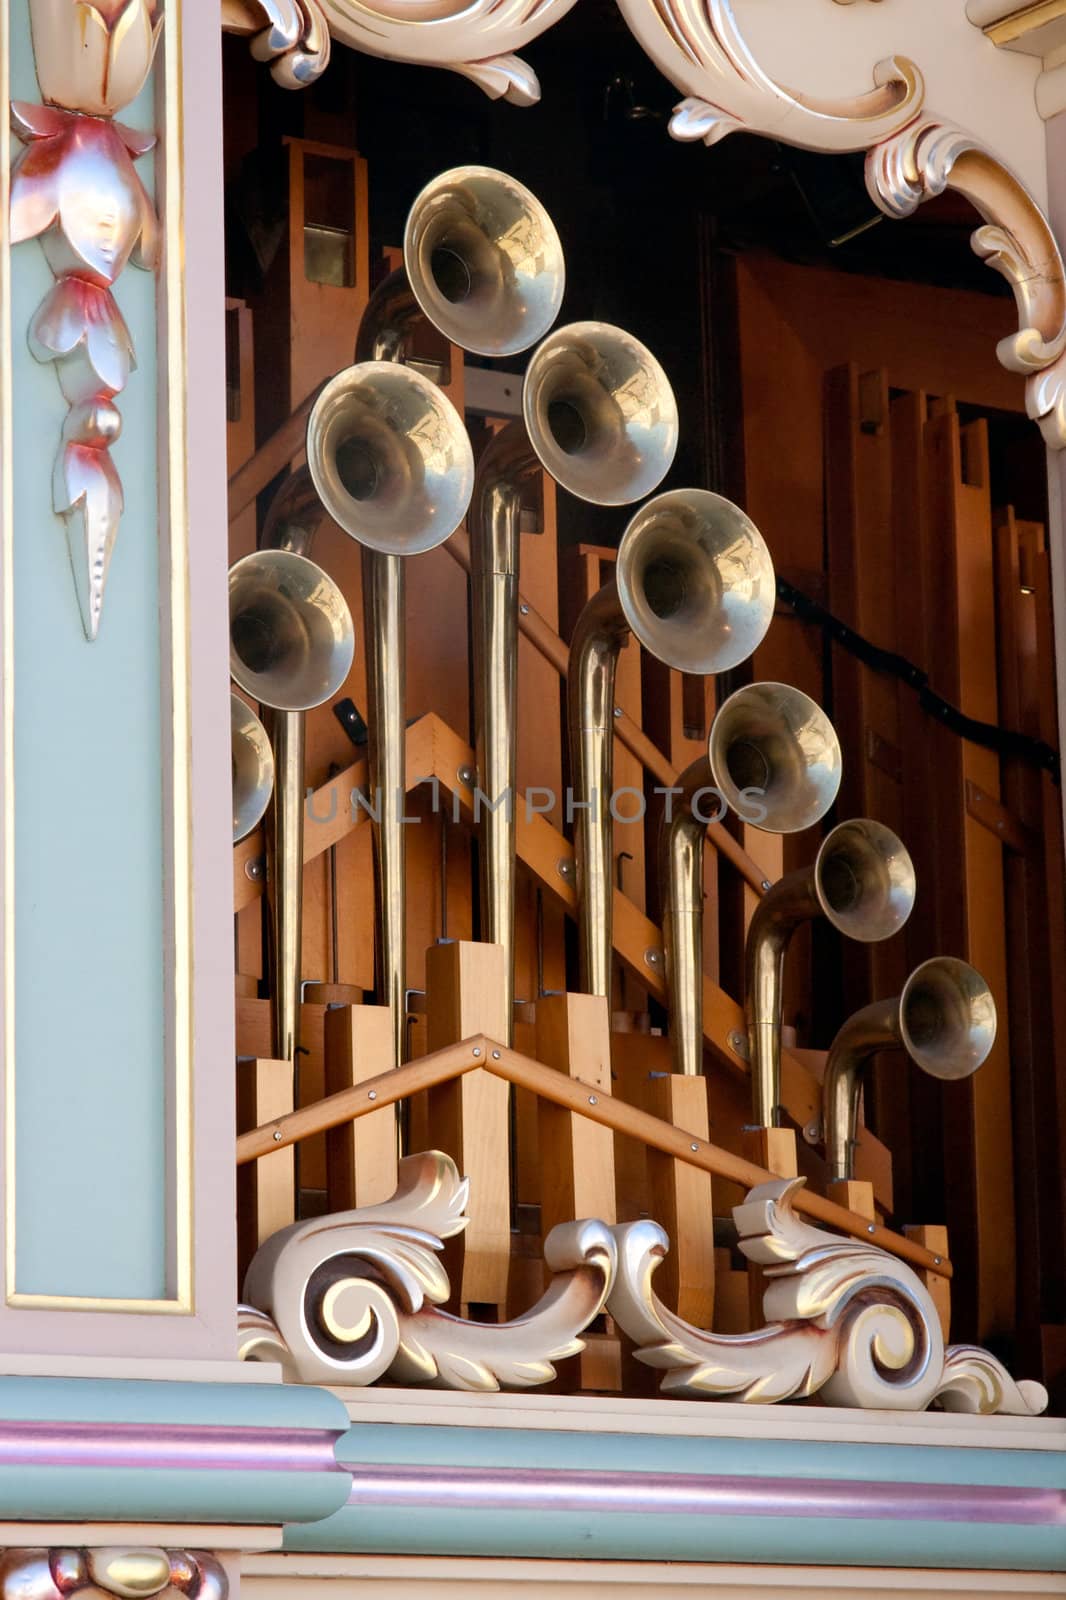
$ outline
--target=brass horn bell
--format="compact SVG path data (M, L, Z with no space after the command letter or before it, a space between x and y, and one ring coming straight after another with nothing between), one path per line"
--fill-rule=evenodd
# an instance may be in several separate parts
M233 803L233 844L237 843L248 835L260 822L270 801L274 782L274 759L266 729L254 711L237 695L231 693L231 752Z
M681 671L706 674L730 670L754 652L770 625L776 600L772 558L758 529L733 502L698 488L661 493L638 510L628 524L619 548L615 576L588 602L574 630L568 686L569 736L574 787L579 802L596 801L588 811L575 807L575 854L577 865L582 989L595 994L609 995L612 925L611 827L607 812L612 780L612 737L617 651L630 630L653 655Z
M321 391L310 416L307 437L308 466L323 507L347 534L369 549L388 555L415 555L435 548L450 536L466 513L473 487L474 467L470 442L461 418L441 390L418 372L397 362L361 362L337 374Z
M841 752L835 729L820 706L802 691L781 683L758 682L736 691L720 708L711 727L709 757L715 783L730 807L743 819L768 832L790 833L804 830L820 820L834 804L841 782Z
M972 1076L988 1056L995 1042L997 1023L995 1003L987 982L972 966L956 958L940 957L927 961L913 971L898 998L874 1003L853 1015L838 1032L829 1052L823 1086L823 1115L829 1176L832 1181L852 1179L862 1069L869 1058L884 1048L901 1047L926 1074L944 1081Z
M508 174L482 166L463 166L440 174L419 193L408 215L404 239L404 262L409 285L424 315L444 335L465 350L486 356L505 357L526 349L541 339L555 321L563 297L565 274L562 246L549 214L532 193Z
M236 562L229 572L230 635L230 671L237 685L262 705L282 711L306 711L320 704L338 691L349 674L354 654L354 631L351 616L341 591L324 570L306 557L284 550L260 550Z
M657 487L673 462L678 440L678 414L675 396L661 365L641 342L620 328L601 322L582 322L561 327L546 338L529 361L523 387L523 413L530 441L541 463L561 485L581 499L600 505L623 505L642 499Z
M780 1095L782 1006L784 964L790 939L800 923L822 914L842 935L867 944L889 938L903 927L913 908L917 882L910 856L895 832L874 820L858 819L841 823L827 834L813 864L779 878L757 905L747 932L745 989L753 1099L753 1119L755 1126L774 1127Z

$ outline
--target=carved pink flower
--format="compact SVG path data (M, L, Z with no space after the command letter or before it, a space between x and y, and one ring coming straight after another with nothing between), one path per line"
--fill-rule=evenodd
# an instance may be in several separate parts
M154 135L139 133L118 123L76 115L60 109L11 103L13 131L27 146L13 166L11 189L11 244L38 237L55 277L77 275L105 287L114 283L132 256L136 265L151 269L157 258L159 227L152 203L132 163L154 145Z
M59 106L97 116L111 116L134 100L148 77L162 25L158 0L30 0L31 22L38 79L45 99Z

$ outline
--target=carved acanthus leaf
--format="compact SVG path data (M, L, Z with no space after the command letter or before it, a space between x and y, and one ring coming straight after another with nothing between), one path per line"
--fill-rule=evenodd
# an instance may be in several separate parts
M614 1270L614 1240L605 1225L596 1221L567 1224L553 1230L545 1244L545 1259L554 1276L548 1291L531 1311L509 1323L485 1326L439 1311L451 1288L438 1256L443 1240L464 1229L468 1188L449 1157L433 1152L402 1161L398 1191L387 1203L289 1227L267 1241L252 1262L243 1288L250 1305L240 1309L240 1349L244 1359L278 1360L301 1381L366 1385L387 1374L395 1380L465 1390L521 1388L552 1381L555 1362L584 1348L579 1335L602 1309Z
M800 1220L790 1202L802 1180L776 1180L754 1190L734 1212L742 1252L768 1269L763 1308L770 1325L747 1336L717 1335L691 1326L664 1306L652 1290L652 1275L669 1248L665 1233L651 1222L617 1226L618 1268L607 1309L637 1345L638 1359L665 1372L662 1391L697 1398L730 1395L755 1403L820 1394L830 1404L882 1409L922 1410L941 1396L947 1407L1030 1415L1045 1408L1048 1396L1038 1384L1016 1384L991 1354L967 1348L945 1352L935 1305L919 1279L907 1266L871 1245L830 1235Z
M296 89L305 87L323 74L330 58L330 34L318 0L222 0L222 30L251 37L251 53L259 61L270 62L272 75L283 88Z
M1048 221L1027 188L997 158L964 129L924 116L893 138L871 150L867 160L867 184L874 201L891 217L909 216L922 202L951 188L967 198L986 222L972 235L972 249L1005 277L1014 291L1020 322L1019 331L1000 342L997 353L1003 366L1027 376L1027 410L1053 449L1066 447L1066 268Z
M494 98L503 98L517 105L532 105L540 99L540 86L534 71L515 53L556 23L572 6L576 0L318 0L333 36L356 50L394 60L449 69L470 78Z
M676 110L669 130L678 139L704 138L708 144L737 129L761 133L791 144L827 151L858 151L895 134L918 113L925 93L919 69L905 57L893 57L874 67L874 89L845 100L822 100L774 81L761 67L741 34L732 0L617 0L623 16L642 46L666 77L687 97Z

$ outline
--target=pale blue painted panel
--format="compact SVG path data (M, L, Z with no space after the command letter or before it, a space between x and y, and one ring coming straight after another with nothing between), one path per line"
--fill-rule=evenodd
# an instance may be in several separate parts
M134 338L139 366L118 402L125 428L113 455L125 488L126 505L111 570L99 640L90 646L83 636L62 523L51 511L52 466L65 409L53 370L35 363L25 343L28 321L52 281L38 244L26 243L13 250L15 513L14 546L15 661L17 1289L23 1293L160 1298L165 1286L163 900L159 601L157 552L155 287L152 276L128 267L115 294ZM39 100L31 53L26 0L12 0L12 98ZM134 127L150 126L151 104L147 91L122 117ZM152 157L138 165L150 188Z

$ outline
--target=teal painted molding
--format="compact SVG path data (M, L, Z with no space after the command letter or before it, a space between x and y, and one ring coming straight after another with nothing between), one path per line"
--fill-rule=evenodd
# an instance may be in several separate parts
M37 241L12 248L11 380L14 403L14 527L0 530L13 547L14 775L15 884L16 1285L19 1293L155 1299L166 1295L166 1180L162 739L160 675L159 519L157 506L156 285L152 274L129 267L115 294L136 346L137 369L119 402L124 427L113 453L126 495L98 641L90 645L83 635L63 523L52 511L52 469L67 409L52 367L37 363L28 349L26 329L53 280ZM39 104L26 0L9 0L11 97ZM153 126L152 82L121 119L139 130ZM137 164L142 180L152 189L154 156Z
M818 1478L984 1485L1008 1484L1020 1487L1066 1489L1066 1452L878 1444L851 1444L782 1439L602 1434L587 1432L361 1424L350 1428L337 1447L338 1460L346 1464L436 1465L561 1470L612 1470Z
M1066 1571L1066 1452L900 1445L477 1429L363 1424L349 1430L337 1452L356 1474L350 1504L326 1521L286 1531L286 1550L444 1555L706 1561L1050 1571ZM679 1514L676 1500L689 1492L688 1511ZM626 1510L609 1510L611 1499L626 1501ZM773 1514L788 1500L792 1515ZM716 1503L741 1509L715 1511Z
M277 1525L328 1518L345 1504L351 1477L336 1461L335 1445L349 1424L345 1408L328 1391L311 1387L258 1384L131 1382L78 1379L0 1378L0 1519L67 1522L84 1520L241 1523Z
M322 1523L286 1530L285 1550L483 1557L723 1562L793 1565L911 1567L981 1570L1066 1571L1066 1529L855 1520L712 1516L668 1516L649 1509L644 1515L524 1511L490 1514L484 1511L387 1509L375 1506L362 1510L351 1506Z

